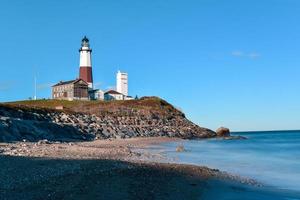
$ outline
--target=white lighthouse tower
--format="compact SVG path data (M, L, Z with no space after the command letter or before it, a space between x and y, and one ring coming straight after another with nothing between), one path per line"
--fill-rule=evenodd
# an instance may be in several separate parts
M128 74L124 72L118 71L116 77L117 92L118 92L126 96L128 96Z
M93 89L93 80L92 71L91 54L92 50L90 47L89 43L89 39L85 36L82 40L81 47L79 50L80 54L80 73L79 77L88 83L88 85L89 89Z

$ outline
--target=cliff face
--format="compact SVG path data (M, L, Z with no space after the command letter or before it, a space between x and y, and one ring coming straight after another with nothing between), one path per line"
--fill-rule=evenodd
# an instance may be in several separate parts
M185 118L184 114L165 101L158 98L151 97L138 100L114 102L71 102L52 100L19 102L0 105L0 141L15 141L22 140L35 141L45 139L53 141L63 141L86 140L116 138L147 137L161 136L187 138L185 139L216 137L215 132L205 128L201 128ZM53 109L57 106L62 106L65 108L61 111Z

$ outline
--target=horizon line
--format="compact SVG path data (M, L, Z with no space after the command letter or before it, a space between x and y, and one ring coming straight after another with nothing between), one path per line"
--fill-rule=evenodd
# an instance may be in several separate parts
M231 131L231 133L248 133L263 132L296 132L300 131L300 129L279 129L275 130L257 130L241 131Z

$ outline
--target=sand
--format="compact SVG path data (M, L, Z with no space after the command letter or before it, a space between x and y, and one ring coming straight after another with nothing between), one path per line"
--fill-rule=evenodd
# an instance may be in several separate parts
M189 165L167 164L164 156L146 151L138 151L150 145L174 141L174 139L166 138L141 138L137 139L115 140L99 140L91 142L61 143L52 143L45 141L34 143L27 142L9 143L0 143L0 199L111 199L234 199L283 199L287 197L297 199L295 194L283 193L268 190L249 181L210 168Z

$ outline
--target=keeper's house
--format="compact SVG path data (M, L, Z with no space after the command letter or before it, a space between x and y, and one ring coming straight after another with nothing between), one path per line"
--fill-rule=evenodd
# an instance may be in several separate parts
M88 83L81 79L75 79L77 80L73 80L64 82L60 81L60 82L52 86L52 97L53 99L68 100L87 100L89 99L88 88Z
M104 93L104 100L108 101L117 100L124 100L124 96L125 97L122 93L120 93L114 90L110 90Z

